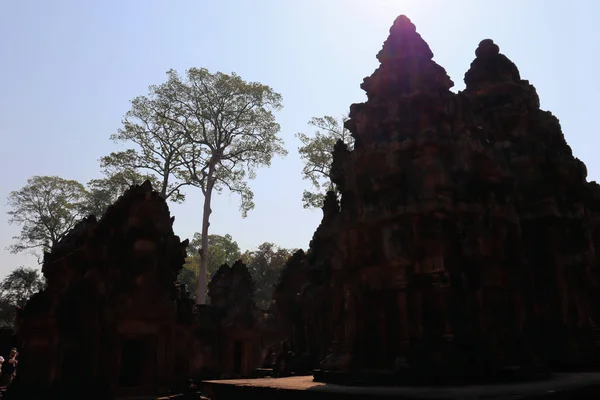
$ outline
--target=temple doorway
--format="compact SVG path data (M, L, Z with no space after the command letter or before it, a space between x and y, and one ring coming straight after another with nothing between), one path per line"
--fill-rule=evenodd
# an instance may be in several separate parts
M80 347L74 346L70 346L66 348L63 354L62 367L62 376L65 381L77 381L85 379L85 373L90 371L85 371L82 358L82 352Z
M381 366L386 353L386 334L387 330L386 323L386 311L383 294L370 291L365 294L364 300L364 311L363 334L362 357L365 368L374 368Z
M234 374L240 374L242 373L243 351L243 342L239 341L234 342L233 361L233 370Z
M140 385L142 380L145 363L146 346L143 340L139 338L134 339L128 339L123 342L121 357L121 370L119 380L119 385L127 387L132 387Z

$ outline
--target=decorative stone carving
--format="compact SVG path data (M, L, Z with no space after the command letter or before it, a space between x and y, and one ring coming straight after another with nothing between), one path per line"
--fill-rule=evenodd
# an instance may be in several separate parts
M592 366L599 362L595 321L599 319L597 243L600 190L596 183L587 183L585 165L573 156L555 117L539 108L539 99L533 86L521 79L518 69L491 40L483 40L465 77L466 89L458 94L449 91L453 84L443 68L432 60L433 54L407 17L399 16L377 57L382 64L361 86L369 98L365 103L352 105L346 126L356 140L352 152L338 143L333 153L332 178L341 193L341 206L333 195L326 198L323 218L307 254L308 272L328 266L326 302L331 307L317 312L327 315L334 345L322 368L351 376L373 370L395 372L394 382L419 379L432 382L485 378L516 370L523 374L542 371L541 367Z
M186 380L190 373L188 363L181 364L190 343L190 325L193 320L192 302L183 287L176 285L176 277L185 260L187 240L181 242L172 229L173 222L166 203L147 181L139 186L133 186L110 207L99 221L93 216L84 219L45 256L42 270L47 282L47 288L32 297L17 317L17 331L20 343L21 361L18 380L11 392L18 391L19 386L29 391L36 387L72 393L77 388L112 387L123 393L160 393L177 384L178 379Z

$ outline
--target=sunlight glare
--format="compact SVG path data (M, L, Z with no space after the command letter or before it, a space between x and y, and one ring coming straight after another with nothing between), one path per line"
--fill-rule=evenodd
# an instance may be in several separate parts
M393 22L394 18L402 14L406 14L409 18L415 14L422 7L418 7L418 5L423 3L423 0L352 0L351 3L354 9L358 12L363 13L367 13L376 18L384 18L388 21L391 17Z

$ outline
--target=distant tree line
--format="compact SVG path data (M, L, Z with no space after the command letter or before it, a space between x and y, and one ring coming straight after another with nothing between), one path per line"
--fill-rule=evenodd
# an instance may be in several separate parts
M210 244L208 257L207 274L209 280L221 266L225 264L232 266L235 261L242 260L246 265L255 283L255 289L254 300L259 308L268 309L271 303L273 289L279 278L280 273L289 257L293 254L293 250L282 248L272 243L266 242L260 245L254 250L247 250L242 253L238 245L229 234L223 235L210 235L208 239ZM179 275L179 281L187 286L188 290L194 293L197 283L198 265L200 261L197 249L201 244L201 235L196 233L190 243L188 250L188 256L182 270Z

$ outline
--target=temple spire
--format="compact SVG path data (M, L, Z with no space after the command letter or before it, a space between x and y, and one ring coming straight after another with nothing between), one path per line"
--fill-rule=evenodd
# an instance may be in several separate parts
M389 36L383 45L383 47L377 55L377 59L382 63L391 60L398 60L410 58L422 58L430 60L433 58L433 53L428 45L416 30L415 26L406 15L401 15L395 21L389 31Z
M521 79L520 74L515 64L504 55L500 53L499 46L494 43L491 39L485 39L480 42L478 47L475 52L476 58L471 64L469 69L465 74L464 80L468 90L476 89L482 85L489 83L512 82L519 82Z
M496 104L511 104L511 108L521 104L530 109L539 109L539 98L535 89L528 81L522 80L518 69L512 61L500 52L499 46L490 39L484 39L479 44L475 52L476 57L471 64L469 70L465 73L464 80L466 87L464 93L468 95L472 101L478 102L493 97Z
M433 61L433 53L428 45L417 31L415 26L406 16L400 15L390 29L390 33L377 57L381 64L379 68L369 77L365 78L361 88L366 91L369 98L391 99L425 92L436 95L448 90L454 85L444 69Z

